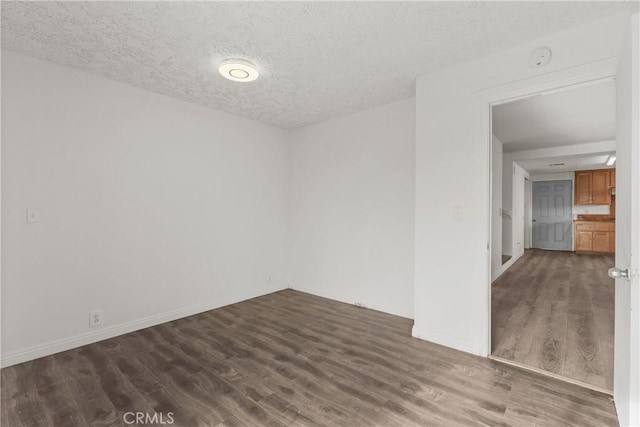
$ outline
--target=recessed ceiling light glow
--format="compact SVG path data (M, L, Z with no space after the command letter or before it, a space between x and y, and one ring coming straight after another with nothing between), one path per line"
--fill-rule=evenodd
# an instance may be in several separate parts
M222 76L230 80L238 82L248 82L256 80L259 75L255 65L248 61L237 59L229 59L222 62L219 67L219 71Z

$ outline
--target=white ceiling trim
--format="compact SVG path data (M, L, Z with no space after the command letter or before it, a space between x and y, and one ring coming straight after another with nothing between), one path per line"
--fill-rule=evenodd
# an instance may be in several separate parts
M595 154L611 152L615 152L616 148L616 141L614 140L588 143L537 149L520 151L516 152L504 153L504 157L515 161L524 160L530 160L544 158L590 154Z
M571 172L579 170L587 170L611 168L603 163L610 154L615 154L616 141L612 140L599 142L547 148L508 153L504 153L504 158L506 162L516 162L524 169L531 174L548 174L566 172ZM565 163L562 165L556 165L559 163Z

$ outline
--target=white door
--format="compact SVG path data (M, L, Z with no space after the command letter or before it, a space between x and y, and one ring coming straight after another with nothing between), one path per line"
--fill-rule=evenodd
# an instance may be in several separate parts
M572 247L572 184L572 180L560 180L556 181L542 181L533 183L533 235L532 244L533 248L570 251Z
M621 270L628 270L630 280L623 277L615 279L615 354L614 377L614 398L621 426L640 426L640 292L639 285L640 257L640 151L639 117L640 113L639 50L639 15L635 13L626 31L626 42L621 53L617 77L617 134L616 153L617 157L616 174L616 266Z

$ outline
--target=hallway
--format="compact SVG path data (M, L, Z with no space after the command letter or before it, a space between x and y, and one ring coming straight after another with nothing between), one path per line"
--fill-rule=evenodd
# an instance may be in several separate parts
M525 255L492 284L492 355L559 375L606 390L612 390L613 368L614 309L614 291L613 280L608 278L606 270L614 265L614 257L601 255L578 255L571 252L551 251L533 249L526 251Z

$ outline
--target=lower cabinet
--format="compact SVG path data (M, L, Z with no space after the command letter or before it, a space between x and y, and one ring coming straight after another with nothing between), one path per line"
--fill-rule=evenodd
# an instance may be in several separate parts
M575 241L575 252L592 252L593 246L593 231L579 231L576 226Z
M613 254L615 251L615 224L612 222L600 222L578 221L575 224L575 251L586 253L602 253Z
M594 231L592 241L593 242L592 249L593 252L600 252L605 253L609 252L610 248L609 241L609 231L597 231L599 232Z
M609 251L611 254L615 254L615 227L613 223L612 230L611 232L610 230L609 243L610 247Z

